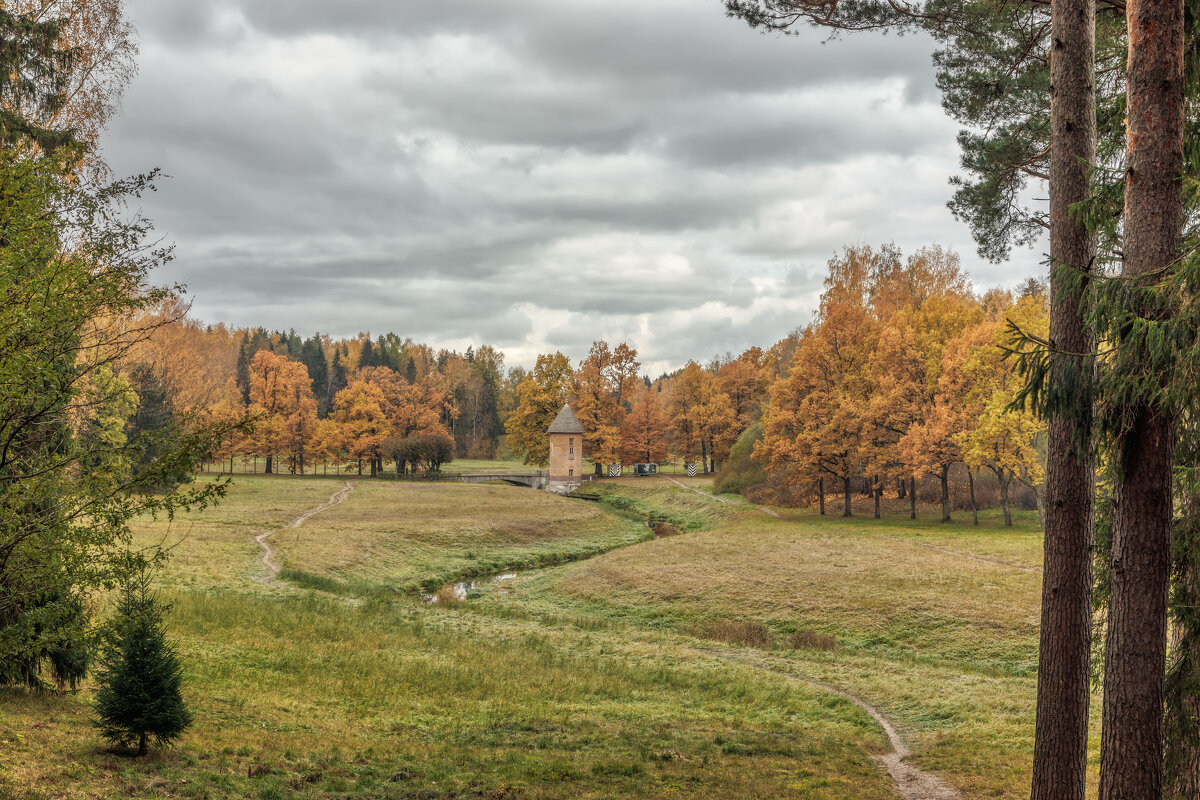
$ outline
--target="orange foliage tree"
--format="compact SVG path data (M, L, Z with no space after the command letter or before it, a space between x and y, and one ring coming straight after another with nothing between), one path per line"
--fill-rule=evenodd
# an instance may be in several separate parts
M279 454L302 457L307 442L315 434L316 404L311 391L311 381L306 366L267 350L257 352L250 363L250 399L247 410L256 421L253 443L256 452L266 457L266 473L272 473L276 462L275 456Z
M607 342L601 340L593 343L586 358L581 363L573 378L572 391L575 398L575 413L585 430L584 439L586 453L594 462L596 475L603 474L601 465L618 462L621 443L621 426L626 413L624 403L631 397L639 382L637 352L624 343L611 350Z
M667 421L657 393L647 386L637 393L630 411L623 421L621 436L620 456L623 463L659 463L666 459Z

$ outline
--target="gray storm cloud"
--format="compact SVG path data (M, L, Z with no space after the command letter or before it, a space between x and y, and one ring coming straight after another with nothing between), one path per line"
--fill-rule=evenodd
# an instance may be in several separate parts
M593 338L628 339L652 371L775 340L808 321L820 289L824 262L844 243L894 241L907 251L934 241L957 248L979 286L1015 283L1039 270L1039 252L1019 253L1011 265L979 263L967 231L944 208L957 162L954 125L941 111L929 61L932 44L921 37L856 36L823 43L820 31L789 37L762 36L723 16L720 2L547 1L239 0L130 0L129 11L143 38L139 73L105 147L119 173L161 167L170 177L143 209L177 246L177 259L159 279L189 284L196 314L211 321L343 334L389 330L443 347L485 341L508 352L510 364L530 363L539 351L561 348L577 359Z

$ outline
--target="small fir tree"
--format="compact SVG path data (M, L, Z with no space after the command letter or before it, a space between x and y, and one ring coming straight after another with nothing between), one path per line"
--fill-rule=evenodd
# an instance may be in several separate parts
M98 718L95 722L104 738L116 745L130 747L136 743L138 756L145 755L150 737L162 746L176 740L193 720L180 693L182 670L176 653L166 638L163 622L164 611L142 577L126 590L117 611L106 632L100 652L97 677L100 687L95 702Z

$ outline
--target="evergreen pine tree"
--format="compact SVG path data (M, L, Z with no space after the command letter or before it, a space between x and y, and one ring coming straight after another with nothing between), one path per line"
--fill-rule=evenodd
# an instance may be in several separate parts
M320 333L314 335L303 343L300 353L299 360L307 367L312 383L312 389L314 396L320 399L324 399L328 380L328 363L323 348Z
M358 360L357 367L359 369L376 366L377 362L372 341L368 337L364 342L363 347Z
M323 406L323 417L328 415L333 406L337 393L346 388L348 384L347 372L342 357L342 351L335 350L333 361L329 367L327 382L324 396L325 400Z
M173 648L166 639L161 608L143 577L127 588L108 630L99 657L98 681L100 686L95 702L98 718L95 722L104 738L116 745L131 746L136 743L138 755L145 755L150 737L161 745L172 743L190 724L193 718L185 705L180 692L182 669Z
M243 403L249 403L249 370L250 354L249 352L250 342L248 333L244 333L242 342L239 347L239 351L236 368L236 383L241 392Z
M411 384L416 384L417 372L415 361L412 357L409 357L405 368L405 379Z

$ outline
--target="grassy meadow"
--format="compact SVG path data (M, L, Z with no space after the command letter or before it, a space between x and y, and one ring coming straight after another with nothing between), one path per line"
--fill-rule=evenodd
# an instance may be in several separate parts
M356 481L346 500L292 529L287 523L329 499L343 480L239 477L225 503L173 522L143 522L137 541L173 543L173 557L161 579L196 721L179 745L138 761L104 749L88 721L92 687L59 697L0 690L0 798L680 798L693 797L900 798L876 756L889 750L884 732L866 712L830 688L861 698L892 720L913 752L910 762L940 777L964 798L1025 798L1032 736L1041 537L1026 514L1009 530L990 512L973 529L966 514L950 526L897 513L844 519L784 508L776 519L736 498L705 497L710 482L684 479L699 495L664 478L603 481L586 487L603 502L590 503L506 485ZM419 594L440 583L513 569L519 576L472 591L465 602L426 604ZM253 537L268 530L282 577L271 582ZM676 534L654 539L643 522L649 517L665 521Z

